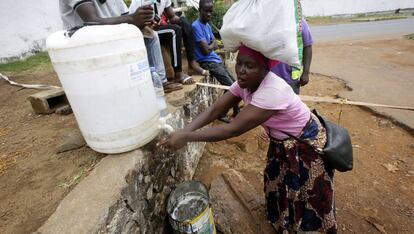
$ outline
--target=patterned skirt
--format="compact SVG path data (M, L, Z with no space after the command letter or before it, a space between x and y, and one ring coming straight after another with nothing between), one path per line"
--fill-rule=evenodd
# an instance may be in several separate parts
M278 233L299 232L303 232L336 233L337 227L336 223L334 202L333 171L325 168L323 161L313 148L305 144L290 138L283 141L278 141L272 138L269 146L267 163L264 175L264 188L266 199L266 205L268 218ZM326 142L326 131L317 118L312 113L311 118L303 130L300 138L314 146L323 148Z

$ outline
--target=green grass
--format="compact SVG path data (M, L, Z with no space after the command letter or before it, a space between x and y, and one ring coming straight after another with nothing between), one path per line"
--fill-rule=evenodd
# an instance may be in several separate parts
M351 15L326 16L306 17L307 20L309 24L317 25L320 24L335 24L342 23L361 22L365 22L385 20L402 19L412 17L411 15L411 11L406 11L408 12L403 12L398 14L394 14L393 12L368 13L363 13Z
M353 19L352 18L351 22L368 22L377 21L390 20L401 19L405 19L408 17L406 16L373 16L369 17L364 17Z
M409 40L414 40L414 33L412 34L410 34L406 36Z
M47 52L41 52L34 54L34 55L22 60L13 61L2 64L0 64L0 72L20 72L36 68L50 66L51 62Z
M331 16L315 16L313 17L306 17L307 22L310 24L318 24L333 23L335 22L334 18Z

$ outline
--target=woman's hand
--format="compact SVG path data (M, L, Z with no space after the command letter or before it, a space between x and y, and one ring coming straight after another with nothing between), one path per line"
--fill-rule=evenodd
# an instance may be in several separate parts
M161 144L158 145L163 146L172 149L177 150L181 148L187 144L188 142L188 140L186 140L186 134L189 132L182 131L178 131L173 133L167 138L167 139L159 143Z

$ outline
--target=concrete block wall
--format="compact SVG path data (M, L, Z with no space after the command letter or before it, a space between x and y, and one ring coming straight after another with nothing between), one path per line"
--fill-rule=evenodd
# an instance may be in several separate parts
M172 188L178 183L192 178L206 143L189 143L188 146L176 152L165 151L156 146L156 141L166 135L160 134L158 138L139 150L117 155L109 155L101 160L90 174L83 180L62 200L54 214L35 232L44 234L53 233L163 233L167 227L167 220L166 205L168 196ZM168 122L175 129L182 128L186 122L193 118L211 104L221 93L215 89L204 87L199 87L188 92L184 96L184 106L178 106L172 117Z

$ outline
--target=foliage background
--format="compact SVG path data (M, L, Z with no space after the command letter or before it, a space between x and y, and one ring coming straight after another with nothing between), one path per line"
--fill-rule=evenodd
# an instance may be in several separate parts
M215 1L214 2L214 9L211 24L215 26L213 26L213 31L216 36L219 36L219 33L216 28L220 29L223 23L223 17L227 11L227 10L231 7L222 0L217 0ZM187 11L185 13L186 16L189 20L191 22L195 21L198 17L198 10L194 7L189 7ZM131 0L125 0L123 1L129 6L131 2Z
M212 19L210 23L210 24L214 25L213 27L213 31L216 36L219 36L219 33L216 28L220 29L222 26L223 22L223 18L225 14L230 7L230 6L225 3L221 0L218 0L214 1L214 9ZM191 22L195 21L198 17L198 10L194 7L190 7L185 14L186 14L186 16L190 21Z

